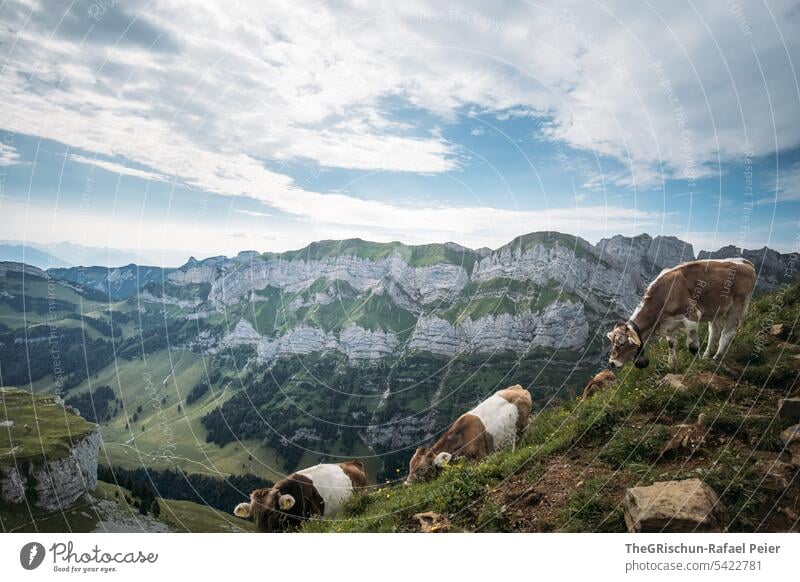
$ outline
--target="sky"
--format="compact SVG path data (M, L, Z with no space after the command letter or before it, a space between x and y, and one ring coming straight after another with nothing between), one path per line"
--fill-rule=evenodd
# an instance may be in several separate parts
M124 249L160 264L180 264L186 257L297 249L315 240L357 238L413 244L452 241L468 246L495 248L526 232L555 229L592 241L618 234L672 235L692 243L696 251L724 246L797 250L800 231L800 19L798 2L485 2L275 1L207 3L151 0L84 0L49 2L0 1L0 239L51 245L56 256L61 244Z

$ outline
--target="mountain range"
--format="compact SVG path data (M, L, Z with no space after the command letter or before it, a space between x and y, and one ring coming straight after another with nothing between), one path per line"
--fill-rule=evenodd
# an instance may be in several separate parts
M537 232L518 237L497 249L470 249L451 243L412 246L359 240L321 241L287 253L243 252L234 257L193 258L177 269L141 266L36 269L15 263L0 263L0 361L4 383L92 402L87 396L103 386L107 409L91 412L101 424L110 463L135 469L143 462L163 469L179 464L186 471L252 472L267 478L322 459L365 456L384 477L407 463L407 449L420 445L488 393L516 382L531 388L538 409L554 399L570 398L601 363L608 326L631 312L648 282L662 269L696 257L691 245L675 237L617 236L592 244L578 237L554 232ZM767 249L743 252L759 268L759 290L767 291L796 278L793 257ZM180 458L164 454L162 427L181 427L175 446ZM58 330L59 371L53 370L53 329ZM724 257L734 252L728 247L699 256Z

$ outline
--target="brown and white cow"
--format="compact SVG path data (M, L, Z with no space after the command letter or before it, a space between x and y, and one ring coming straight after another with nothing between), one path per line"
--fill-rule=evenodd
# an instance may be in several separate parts
M335 515L355 491L366 486L366 473L364 464L359 460L336 464L320 464L294 473L276 483L273 487L254 490L250 496L250 502L237 504L233 514L243 518L252 518L256 532L275 532L295 528L304 521L316 516L331 517Z
M516 385L497 392L470 411L460 416L432 447L421 447L417 449L409 464L409 473L405 484L426 481L434 478L440 469L454 457L462 457L474 460L480 460L497 450L515 446L528 425L532 406L531 394L520 385Z
M709 322L709 341L703 357L709 357L716 347L715 360L724 354L746 314L757 277L753 264L743 258L690 261L662 271L648 287L641 302L627 322L618 323L607 335L612 345L609 363L611 367L620 367L632 359L637 367L646 367L649 362L643 351L652 337L666 336L669 347L669 365L674 366L677 360L675 333L682 327L687 331L687 347L693 354L699 351L698 329L700 322Z

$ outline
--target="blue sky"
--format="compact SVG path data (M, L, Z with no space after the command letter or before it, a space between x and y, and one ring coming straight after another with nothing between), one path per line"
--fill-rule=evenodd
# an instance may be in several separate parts
M518 3L402 3L320 2L301 7L280 3L192 6L176 1L98 3L82 0L71 4L10 1L0 6L4 26L0 33L0 204L5 239L127 249L171 265L185 257L297 248L317 239L355 237L418 243L452 240L471 247L498 246L527 231L551 229L580 235L592 242L619 233L673 234L694 244L696 251L729 245L795 250L800 226L800 91L796 69L800 16L796 2L771 2L757 7L715 2L657 6Z

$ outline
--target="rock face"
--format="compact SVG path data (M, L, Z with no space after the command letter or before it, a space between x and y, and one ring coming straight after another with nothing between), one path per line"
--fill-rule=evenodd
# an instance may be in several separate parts
M702 251L698 254L698 259L721 259L737 257L743 257L752 262L759 274L757 289L764 291L773 290L783 283L790 282L797 279L798 274L794 266L794 261L791 254L783 254L766 247L755 250L740 249L732 245L728 245L712 252Z
M653 238L646 234L633 237L626 237L619 235L599 241L597 248L601 256L613 259L618 265L622 265L625 271L635 280L638 285L647 284L651 278L659 273L662 269L672 267L683 262L694 259L694 253L692 245L674 237L657 236Z
M94 491L97 485L97 476L98 454L101 437L98 430L86 436L76 443L67 456L42 463L29 463L6 467L0 467L0 500L11 504L22 503L26 500L46 510L53 511L66 507L74 502L85 493Z
M629 531L635 533L658 532L721 532L721 517L724 510L715 492L707 485L698 479L689 479L681 481L658 482L648 487L634 487L626 491L624 502L624 516Z
M792 398L785 398L780 400L779 405L779 414L780 418L789 420L795 422L800 422L800 397L794 397Z

